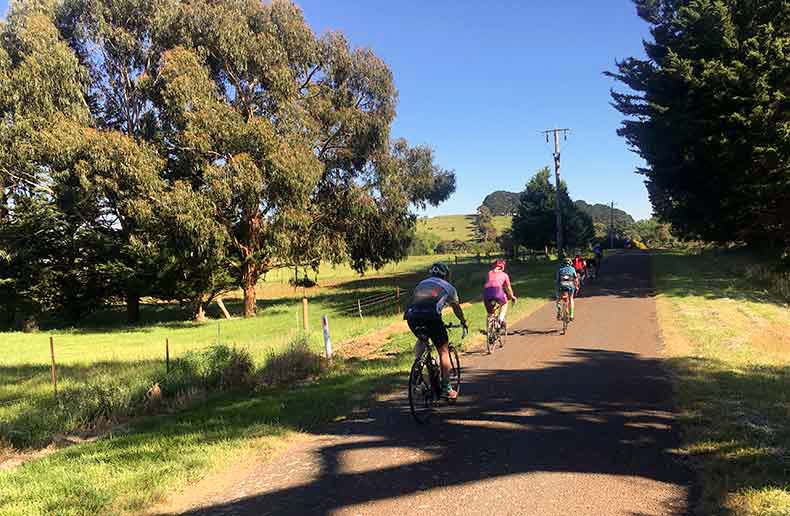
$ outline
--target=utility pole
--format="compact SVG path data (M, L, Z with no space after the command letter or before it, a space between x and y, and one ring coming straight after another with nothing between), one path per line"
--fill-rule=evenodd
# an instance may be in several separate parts
M612 200L611 204L610 217L610 249L613 249L614 229L614 203Z
M554 148L555 182L556 191L555 200L556 235L558 257L562 257L563 249L563 243L562 220L560 202L560 147L559 136L560 132L567 141L567 133L571 130L566 128L562 129L555 128L541 132L545 134L547 143L549 142L549 134L553 134Z

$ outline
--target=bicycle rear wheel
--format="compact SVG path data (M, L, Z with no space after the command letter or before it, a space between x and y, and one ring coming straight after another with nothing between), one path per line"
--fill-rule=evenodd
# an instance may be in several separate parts
M435 391L431 384L431 368L425 356L421 356L414 361L409 378L409 391L408 393L411 413L417 423L424 424L430 421L435 405L438 401Z
M489 354L493 353L494 348L497 341L497 333L496 320L494 316L489 316L487 323L487 338L486 342L488 355Z

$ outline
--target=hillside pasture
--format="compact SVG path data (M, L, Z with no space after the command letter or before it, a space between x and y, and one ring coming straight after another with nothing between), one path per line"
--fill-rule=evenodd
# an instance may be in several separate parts
M466 242L475 242L478 240L476 232L476 215L442 215L418 220L418 230L427 231L436 234L443 240L460 240ZM510 228L512 220L512 216L507 215L505 216L493 216L493 222L498 234Z

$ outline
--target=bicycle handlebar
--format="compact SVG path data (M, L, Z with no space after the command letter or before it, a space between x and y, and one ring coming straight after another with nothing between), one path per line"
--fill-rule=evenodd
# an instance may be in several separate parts
M456 329L460 328L463 329L462 337L461 338L462 340L467 336L468 330L467 328L459 324L453 323L445 323L445 327L448 329Z

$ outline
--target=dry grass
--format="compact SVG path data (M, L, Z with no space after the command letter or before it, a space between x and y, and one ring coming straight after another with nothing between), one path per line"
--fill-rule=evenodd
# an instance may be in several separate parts
M655 256L656 280L658 289L657 308L668 363L674 376L677 400L681 410L684 441L681 451L700 474L702 493L697 508L698 513L707 515L774 516L790 514L790 429L787 425L790 412L790 311L768 284L746 276L745 267L737 266L742 275L732 273L736 264L727 262L728 255L686 256L668 253Z

